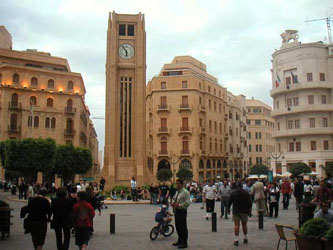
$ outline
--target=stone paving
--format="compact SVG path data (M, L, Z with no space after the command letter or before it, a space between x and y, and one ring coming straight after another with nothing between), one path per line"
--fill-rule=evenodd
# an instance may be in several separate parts
M102 210L102 215L95 218L94 223L95 232L89 243L88 249L100 250L103 249L136 249L140 250L151 249L178 249L171 244L177 240L177 236L176 232L168 238L160 236L154 241L150 240L149 235L151 228L155 225L154 218L156 207L152 205L109 205L107 210ZM278 241L278 236L274 224L276 223L297 226L298 222L297 217L298 215L295 209L295 200L292 198L289 210L282 210L280 205L279 217L276 219L264 218L264 230L258 230L258 217L254 216L249 219L248 226L249 230L248 235L249 242L246 246L242 242L242 233L240 233L240 245L237 247L233 246L234 235L233 230L233 223L231 219L226 220L219 218L220 212L220 202L216 203L216 209L218 217L217 228L217 232L211 232L211 221L205 221L205 211L200 208L201 204L191 204L188 214L189 242L188 240L189 249L216 249L267 250L276 249ZM26 203L6 200L14 210L12 220L14 224L11 228L11 236L4 240L0 241L0 250L14 250L33 249L30 233L26 236L23 231L23 221L19 217L20 208ZM48 229L45 245L43 249L50 250L56 250L55 234L53 230ZM116 234L112 235L109 234L109 213L116 213ZM78 249L74 242L74 237L71 237L70 249ZM0 191L0 199L5 200L9 194ZM291 242L288 249L295 249L295 245ZM282 249L286 246L282 240L280 247ZM253 208L255 212L255 204Z

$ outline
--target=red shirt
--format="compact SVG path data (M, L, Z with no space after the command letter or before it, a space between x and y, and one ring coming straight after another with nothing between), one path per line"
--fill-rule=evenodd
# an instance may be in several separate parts
M286 194L291 193L291 186L289 182L284 182L281 187L282 194Z
M95 215L95 212L92 206L92 205L85 201L78 201L73 207L73 209L72 214L74 219L75 227L91 227L94 225L93 224L92 220Z

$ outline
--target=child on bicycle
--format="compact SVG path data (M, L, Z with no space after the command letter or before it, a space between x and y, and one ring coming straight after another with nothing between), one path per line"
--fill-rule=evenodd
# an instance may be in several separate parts
M168 216L172 216L172 212L171 214L168 210L168 201L166 197L165 199L163 199L160 206L159 206L155 215L155 221L164 226L168 225L168 223L172 221L172 218Z

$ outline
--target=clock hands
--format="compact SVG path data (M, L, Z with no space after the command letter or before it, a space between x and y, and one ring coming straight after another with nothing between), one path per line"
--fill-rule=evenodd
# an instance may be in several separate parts
M126 56L127 58L128 54L127 49L122 45L120 46L125 50Z

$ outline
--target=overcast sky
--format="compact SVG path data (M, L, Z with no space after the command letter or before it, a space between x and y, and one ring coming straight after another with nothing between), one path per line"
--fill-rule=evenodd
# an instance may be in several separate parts
M35 49L48 52L55 56L67 58L72 71L81 73L87 90L86 98L92 117L105 116L105 80L106 42L108 14L114 10L118 13L130 14L145 13L147 40L147 81L157 74L165 63L169 63L176 55L190 55L206 64L208 73L218 78L220 84L235 94L242 94L262 100L271 106L272 100L269 94L271 86L271 54L282 45L280 35L285 29L295 29L299 31L299 40L305 43L328 39L325 21L305 23L306 19L324 18L333 8L333 0L171 0L14 0L0 0L0 25L5 25L13 39L13 50ZM104 150L104 120L94 120L100 143L100 150Z

